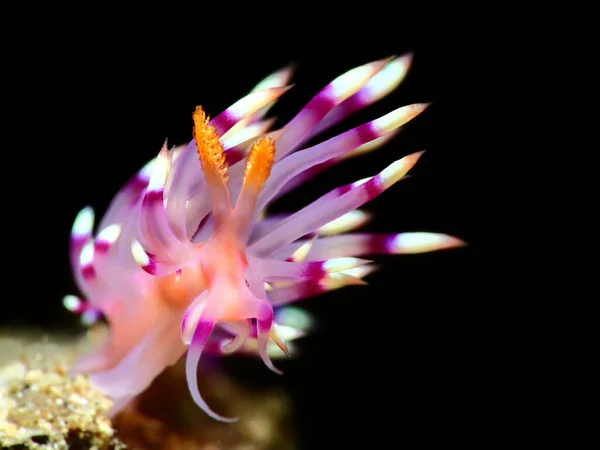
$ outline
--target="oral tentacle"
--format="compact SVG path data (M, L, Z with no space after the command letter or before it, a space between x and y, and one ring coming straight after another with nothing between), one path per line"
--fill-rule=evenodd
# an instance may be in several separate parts
M270 338L272 326L274 322L273 309L271 305L265 300L260 302L256 315L257 327L257 332L258 350L263 362L270 370L279 375L283 374L282 370L277 369L272 362L268 352L268 345ZM288 353L287 346L283 347L287 350L283 350Z
M236 422L239 418L231 418L225 417L213 411L202 397L199 390L197 376L197 369L201 356L215 325L213 321L201 318L197 323L188 349L186 360L186 377L191 395L196 404L211 417L219 421L229 423Z
M229 354L234 352L238 350L245 343L246 339L250 336L251 332L251 323L247 320L241 320L239 321L230 321L226 322L235 334L234 338L228 342L224 343L222 346L222 352L225 354Z

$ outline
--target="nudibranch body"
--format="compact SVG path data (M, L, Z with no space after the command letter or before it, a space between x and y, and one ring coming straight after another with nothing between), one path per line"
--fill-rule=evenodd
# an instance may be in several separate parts
M253 91L210 121L200 106L193 114L193 139L188 145L168 149L166 142L159 154L134 176L116 196L93 235L93 210L87 206L79 213L73 226L70 251L74 276L86 300L67 295L64 304L90 322L104 314L109 324L109 337L99 352L81 359L74 370L90 373L93 383L116 400L117 409L146 388L165 367L177 361L187 350L186 373L191 394L196 403L216 420L231 421L212 411L201 397L197 383L197 368L202 352L221 355L239 351L258 354L270 369L279 373L270 358L289 354L290 341L304 334L310 323L305 313L286 305L316 294L349 285L364 284L362 278L373 270L372 262L358 257L363 255L416 253L460 246L462 241L449 235L423 232L395 234L351 233L369 219L369 214L357 209L403 178L423 153L419 151L394 162L377 175L333 190L295 213L269 216L264 213L269 203L340 160L378 148L392 138L403 125L427 108L426 104L412 104L307 148L304 144L361 107L368 106L395 88L403 79L410 65L411 55L372 62L341 75L324 88L281 130L269 131L274 121L263 118L274 101L287 91L292 70L284 69L263 80Z

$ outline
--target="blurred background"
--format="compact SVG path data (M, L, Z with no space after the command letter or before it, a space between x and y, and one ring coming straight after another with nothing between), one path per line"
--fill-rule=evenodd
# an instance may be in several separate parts
M493 321L493 310L485 301L480 255L486 228L481 215L487 198L481 190L481 155L487 147L476 130L486 95L471 88L472 67L461 63L477 55L464 53L445 30L427 29L427 15L370 21L359 14L334 30L324 18L298 17L295 25L270 17L238 27L221 26L213 28L173 26L165 23L140 26L141 21L91 26L86 22L47 22L40 16L31 24L28 44L8 45L4 69L9 81L4 85L5 109L10 115L3 134L10 141L4 151L5 191L8 204L3 214L7 287L0 321L18 326L38 325L47 329L77 327L77 320L60 306L63 295L77 292L68 264L68 240L73 218L82 207L92 204L99 218L120 186L159 150L166 137L172 146L191 140L192 112L197 104L214 116L245 94L266 75L290 63L296 64L295 86L270 111L282 126L331 80L349 69L376 59L414 52L412 69L398 90L335 128L341 132L409 103L433 101L433 105L410 123L398 137L377 152L343 162L277 203L274 210L294 210L333 188L375 174L396 159L419 150L429 150L411 172L412 178L401 182L364 207L376 217L364 230L380 232L429 231L451 234L471 243L465 248L420 255L376 256L382 268L367 279L370 285L343 289L299 303L316 317L314 333L298 342L296 358L278 363L286 374L278 378L257 361L231 357L224 363L241 382L248 384L285 386L293 399L295 424L302 449L337 448L363 443L365 447L414 441L426 444L468 440L486 425L485 413L495 393L488 353L487 329Z

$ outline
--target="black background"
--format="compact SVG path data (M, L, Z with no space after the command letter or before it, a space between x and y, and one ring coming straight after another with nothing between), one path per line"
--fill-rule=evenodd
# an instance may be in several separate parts
M365 229L378 232L431 231L453 234L471 243L467 248L413 256L377 256L383 269L369 277L370 286L348 288L302 302L319 321L312 336L299 342L299 358L279 364L286 374L278 378L257 362L233 359L227 363L238 377L249 384L279 384L288 387L295 404L296 424L302 448L344 448L361 442L367 448L417 442L422 445L476 442L495 421L494 411L501 385L491 348L490 327L496 323L494 305L487 302L482 253L489 231L483 217L487 194L482 190L483 158L490 137L483 138L479 126L485 118L489 88L476 77L479 52L464 48L452 37L465 31L431 24L429 14L365 17L358 10L349 19L281 14L230 26L226 20L217 27L205 25L220 18L211 11L200 14L197 23L161 22L145 24L143 17L90 24L95 15L85 13L77 20L46 21L42 16L21 28L7 47L5 63L5 160L5 281L9 294L4 296L2 320L46 327L73 327L75 322L61 306L62 295L76 292L68 265L68 238L73 219L82 206L91 204L99 218L118 189L140 166L157 153L166 137L172 145L189 141L192 127L191 113L197 103L214 116L250 90L261 78L291 62L298 65L293 87L272 110L283 125L323 86L341 73L369 61L409 51L415 52L413 66L404 83L388 97L344 122L340 131L380 116L404 104L433 101L433 105L407 127L393 142L371 154L342 163L277 204L276 209L292 210L334 187L377 173L394 160L418 150L428 150L406 179L365 206L377 216Z

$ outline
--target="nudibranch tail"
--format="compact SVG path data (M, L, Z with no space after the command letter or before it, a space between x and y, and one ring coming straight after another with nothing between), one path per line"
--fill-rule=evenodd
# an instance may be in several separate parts
M180 338L178 323L181 319L182 310L177 309L161 311L160 315L154 318L154 326L146 335L142 336L132 350L125 354L117 365L108 369L104 368L100 371L92 374L91 381L104 392L110 392L116 403L125 402L147 387L158 374L167 366L174 364L185 351L185 347ZM135 318L129 317L128 323L120 323L119 326L123 328L132 326L135 322Z

